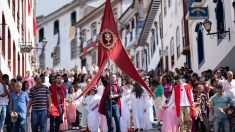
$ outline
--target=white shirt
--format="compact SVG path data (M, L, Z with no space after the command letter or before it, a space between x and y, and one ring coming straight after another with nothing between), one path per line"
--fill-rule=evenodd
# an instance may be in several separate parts
M0 105L8 105L8 100L9 102L8 97L9 96L4 96L6 97L0 97ZM4 87L2 83L0 83L0 95L4 93ZM8 91L8 86L6 86L6 87Z
M180 86L181 88L180 92L181 90L180 97L180 106L191 106L189 101L184 87L186 84L187 83L184 83ZM173 105L171 104L175 103L175 94L174 90L173 90L170 100L168 104L168 106ZM192 100L193 102L193 95L192 90L190 91Z
M226 79L226 81L222 81L220 82L222 85L225 93L229 95L232 99L235 104L235 80L234 79L230 82L229 83Z

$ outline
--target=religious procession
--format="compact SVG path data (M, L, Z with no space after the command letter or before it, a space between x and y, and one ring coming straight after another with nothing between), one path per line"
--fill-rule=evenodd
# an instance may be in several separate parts
M37 4L36 0L14 1L0 1L0 9L2 13L0 21L0 40L1 44L0 73L0 132L235 132L235 78L233 74L235 70L234 58L235 50L234 40L235 0L187 0L148 0L72 0L58 9L44 16L36 16L35 11ZM214 11L214 15L209 16L210 9ZM64 16L71 17L71 23L67 20ZM16 26L12 26L13 22L17 22ZM54 25L54 30L48 27ZM17 42L15 36L20 36ZM59 3L57 0L52 7ZM211 29L218 30L211 33ZM53 34L46 34L47 30ZM63 47L68 43L70 47ZM77 21L77 16L82 17ZM174 28L175 34L171 35ZM226 14L227 9L231 12ZM64 38L68 37L68 42ZM46 0L44 4L48 4Z

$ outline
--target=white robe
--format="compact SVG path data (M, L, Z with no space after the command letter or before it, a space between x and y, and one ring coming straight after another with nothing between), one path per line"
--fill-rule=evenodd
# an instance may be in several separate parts
M92 96L85 96L87 97L83 98L82 103L83 105L81 107L81 115L82 113L80 124L82 127L87 127L88 126L87 115L88 117L88 112L87 103L89 103L89 101L91 97Z
M97 106L95 110L92 110L92 108L93 108L97 105L99 105L101 97L100 96L96 94L97 95L92 95L89 97L89 101L87 102L88 114L88 127L91 132L98 132L99 130L98 131L99 125L100 115L98 111L98 107Z
M149 121L148 120L150 116L149 114L150 114L148 110L149 110L149 107L151 107L149 100L149 98L147 94L143 93L141 97L140 98L136 98L136 94L134 93L132 93L130 97L131 101L131 106L130 104L131 109L133 112L133 118L134 128L137 129L142 129L140 128L144 129L149 126L151 125ZM147 111L145 112L144 113L144 108Z
M120 119L121 129L122 132L127 132L131 125L130 122L130 111L129 106L130 96L122 96L121 100L122 108L122 114Z

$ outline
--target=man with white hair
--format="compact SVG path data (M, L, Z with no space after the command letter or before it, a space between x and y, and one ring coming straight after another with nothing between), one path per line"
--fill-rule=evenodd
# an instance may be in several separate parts
M224 88L224 92L229 95L232 99L232 100L235 105L235 79L233 79L233 72L232 71L228 71L227 74L227 80L225 81L220 82L220 83L223 87Z
M13 128L14 132L20 132L18 131L25 132L26 132L26 118L27 104L29 101L28 94L24 91L22 91L22 83L18 81L19 82L16 82L15 86L16 92L12 93L11 96L11 103L10 101L11 113L13 112L18 114L16 114L17 116L17 121L16 119L14 123L13 121Z

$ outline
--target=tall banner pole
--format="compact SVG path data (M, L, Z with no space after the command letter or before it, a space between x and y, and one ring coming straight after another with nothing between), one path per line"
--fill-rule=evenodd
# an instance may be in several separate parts
M109 95L110 103L111 119L111 127L113 123L112 112L112 98L111 99L110 96L111 98L113 94L112 95L112 90L111 77L111 69L110 64L110 60L108 57L108 61L109 75L109 80L110 90L109 88L110 95Z

